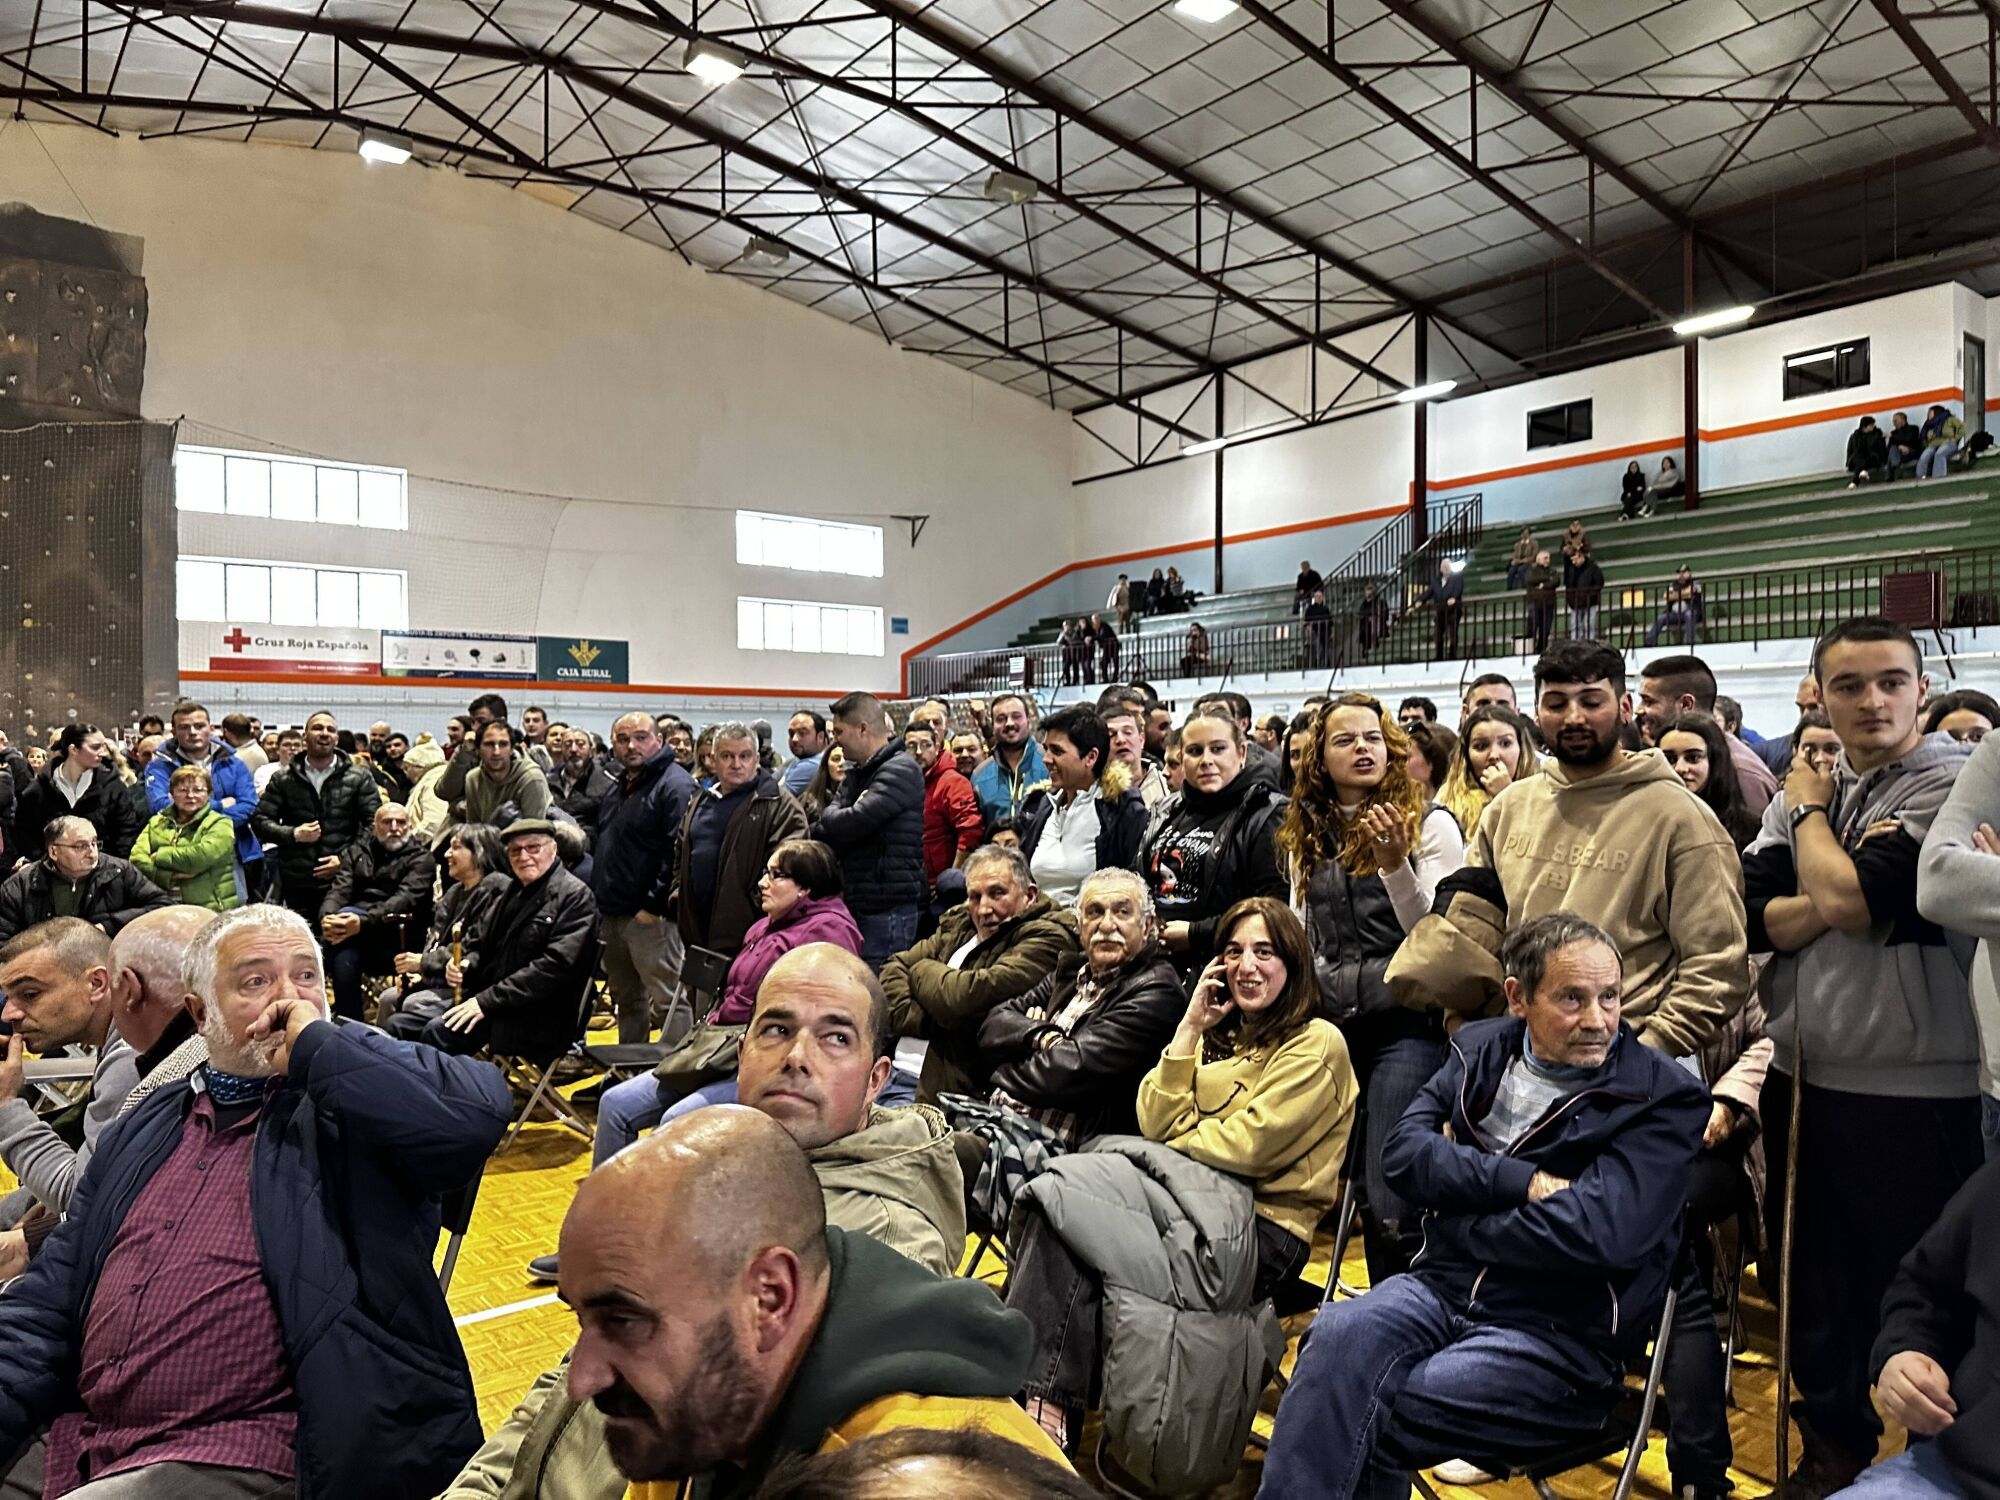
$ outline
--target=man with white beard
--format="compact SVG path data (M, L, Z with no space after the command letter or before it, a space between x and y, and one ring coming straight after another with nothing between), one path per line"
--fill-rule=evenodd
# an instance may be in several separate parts
M387 802L376 809L369 832L341 851L341 865L321 905L320 929L326 943L335 1014L351 1019L363 1019L362 981L366 972L389 973L396 953L410 948L409 935L424 933L430 924L435 863L427 846L410 836L410 814L403 805Z
M182 979L211 1060L194 1077L159 1089L102 1139L63 1222L0 1302L0 1452L15 1453L46 1426L49 1483L80 1500L171 1494L206 1500L438 1493L481 1441L470 1376L431 1264L438 1231L438 1197L476 1174L509 1122L509 1094L491 1066L328 1021L318 946L306 921L281 906L256 904L221 915L189 945Z

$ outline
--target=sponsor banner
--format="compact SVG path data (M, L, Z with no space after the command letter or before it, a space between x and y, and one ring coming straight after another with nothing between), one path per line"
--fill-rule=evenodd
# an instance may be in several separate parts
M541 681L625 684L630 682L628 641L588 637L543 637L538 637L537 676Z
M383 676L404 677L534 678L538 668L536 637L517 635L386 630L381 632L380 665Z
M371 629L180 621L179 626L179 660L182 670L245 673L322 673L332 675L370 674L376 671L382 653L381 632Z

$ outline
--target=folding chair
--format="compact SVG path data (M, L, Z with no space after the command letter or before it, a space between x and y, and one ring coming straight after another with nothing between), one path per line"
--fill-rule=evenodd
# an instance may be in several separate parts
M1542 1500L1559 1500L1549 1480L1622 1451L1626 1454L1610 1500L1629 1500L1649 1437L1658 1400L1678 1296L1670 1286L1663 1305L1645 1381L1638 1389L1628 1383L1599 1432L1556 1446L1528 1461L1513 1462L1469 1453L1466 1458L1500 1479L1527 1478ZM1421 1473L1412 1473L1412 1485L1425 1500L1440 1500L1436 1490Z
M505 1152L538 1108L546 1108L554 1122L567 1126L589 1141L594 1139L594 1128L552 1085L557 1065L566 1057L576 1053L586 1032L595 1000L597 980L597 958L602 946L594 942L589 962L583 967L586 975L570 1047L537 1065L532 1060L493 1054L511 1085L525 1087L532 1081L528 1099L497 1150Z
M673 1038L673 1042L624 1044L584 1045L581 1055L606 1072L611 1081L619 1081L649 1071L665 1057L692 1026L696 1017L710 1011L719 995L731 961L727 954L689 945L685 953L679 979L662 1026L662 1038ZM685 1007L689 1025L676 1034L674 1020ZM700 996L707 1002L697 1014L693 997Z
M462 1244L466 1235L481 1184L482 1171L476 1174L464 1185L443 1196L441 1203L441 1227L450 1233L438 1276L441 1291L448 1294Z

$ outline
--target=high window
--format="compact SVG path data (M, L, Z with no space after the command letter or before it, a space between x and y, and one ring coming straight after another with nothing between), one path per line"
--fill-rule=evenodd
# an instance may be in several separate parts
M236 559L183 556L177 563L177 611L179 619L253 624L408 629L407 576L404 572Z
M877 656L884 655L883 611L877 607L738 597L738 648L748 650Z
M1785 357L1783 371L1783 399L1791 400L1867 385L1870 380L1870 343L1866 338Z
M883 577L883 531L882 527L740 510L736 514L736 561L742 565L877 578Z
M401 470L182 445L176 452L176 502L180 510L334 525L403 530L408 528L407 475Z
M1527 448L1536 449L1588 440L1592 435L1592 401L1587 398L1531 412L1527 415Z

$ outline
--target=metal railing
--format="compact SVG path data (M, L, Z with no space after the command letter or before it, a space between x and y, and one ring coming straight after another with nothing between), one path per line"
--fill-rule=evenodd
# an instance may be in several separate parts
M1147 621L1123 639L1117 658L1065 663L1059 645L1042 645L919 658L910 663L910 691L916 695L985 694L1006 687L1049 690L1065 685L1188 678L1219 681L1277 672L1312 671L1537 653L1550 641L1570 637L1573 621L1560 587L1545 636L1540 639L1522 596L1476 599L1463 605L1454 629L1439 626L1436 611L1413 580L1403 584L1372 621L1350 608L1316 630L1298 617L1208 629L1204 641L1170 615ZM1914 629L2000 624L2000 546L1887 554L1868 560L1701 577L1702 603L1693 638L1696 645L1815 637L1843 618L1884 612L1883 579L1897 575L1932 575L1920 591L1935 599L1934 618L1904 616ZM1671 649L1688 641L1687 627L1666 615L1667 578L1653 584L1606 586L1589 636L1627 652L1652 643Z
M1402 571L1413 552L1413 513L1406 509L1395 515L1358 547L1346 561L1324 576L1323 588L1330 606L1338 613L1343 602L1359 599L1366 585L1373 582L1380 588ZM1433 538L1461 523L1466 500L1457 497L1426 501L1426 536ZM1475 507L1481 497L1471 497Z

